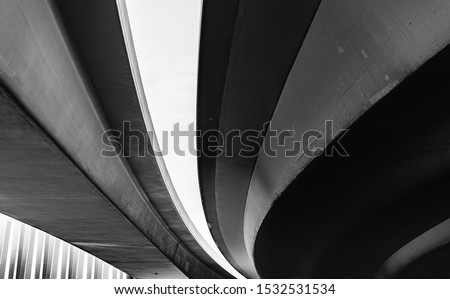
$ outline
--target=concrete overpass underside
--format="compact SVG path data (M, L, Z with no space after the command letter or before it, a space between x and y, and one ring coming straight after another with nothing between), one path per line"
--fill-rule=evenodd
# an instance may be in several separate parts
M166 278L182 278L187 277L147 239L95 185L89 178L32 119L6 91L2 88L0 96L0 119L1 136L0 161L2 168L0 179L1 199L1 212L54 235L102 259L135 277L154 278L156 273Z
M204 242L186 216L162 163L154 157L137 158L138 147L130 146L129 158L122 156L106 157L101 154L104 147L102 135L107 130L116 129L122 133L122 122L129 121L134 129L146 133L152 125L145 102L133 49L123 1L102 0L96 1L51 1L1 0L0 5L0 80L2 88L1 150L0 212L32 225L81 248L137 278L211 278L230 277L202 246ZM151 152L156 144L146 144ZM130 145L121 143L123 149Z
M448 278L450 274L448 247L449 227L445 227L446 234L433 233L433 229L450 218L449 206L450 152L450 108L448 83L450 79L450 47L447 47L404 81L349 127L349 132L339 141L349 153L349 157L331 156L321 156L312 161L297 177L281 195L268 214L259 230L255 245L255 262L261 277L357 278L392 277L405 278ZM401 248L429 230L434 236L423 240L396 258L389 267L383 267L384 263ZM409 256L416 248L422 251ZM280 255L280 245L284 251Z
M242 1L204 1L199 71L198 128L202 130L216 129L224 135L233 130L262 130L268 120L276 132L290 130L294 136L283 145L276 145L275 149L293 148L293 143L301 141L304 133L313 130L324 134L327 121L332 121L334 132L350 127L352 132L345 136L352 158L315 158L304 153L295 156L258 154L255 158L243 158L236 154L244 145L234 143L233 157L199 158L200 181L205 211L214 237L223 253L242 274L248 277L368 277L380 274L377 270L389 256L445 219L443 189L426 195L426 184L444 174L448 144L445 134L446 121L436 115L446 114L445 88L432 94L436 82L418 79L403 91L398 85L450 42L450 3L444 0L426 1L325 1L293 1ZM409 148L420 135L433 144ZM332 140L320 139L313 145L321 147L329 146ZM270 140L267 135L256 141L264 148ZM429 92L433 100L420 96L420 92ZM418 215L425 209L428 216ZM432 132L432 125L441 129ZM389 138L384 142L380 139L385 135ZM289 46L281 42L287 38ZM437 58L444 65L445 58ZM403 136L405 129L411 134Z
M446 182L450 175L448 82L450 74L446 67L450 62L450 3L446 0L413 1L325 0L204 0L202 16L197 106L198 130L215 130L224 135L235 130L263 131L254 143L263 147L270 141L264 125L270 121L272 131L293 131L293 138L273 149L282 150L301 140L304 133L313 130L324 132L327 121L333 121L333 130L351 129L342 139L317 140L314 145L331 148L338 140L351 156L268 155L261 151L251 158L238 155L245 146L233 139L232 156L200 157L198 161L200 186L205 213L213 236L223 254L236 269L248 278L359 278L382 277L448 277L450 228L447 199L449 191ZM104 157L104 132L112 129L124 135L124 123L129 122L132 130L145 132L153 128L146 104L123 0L0 0L0 212L27 223L79 247L137 278L230 278L186 214L160 157L138 157L139 153L158 149L158 143L129 143L130 139L119 140L127 156Z

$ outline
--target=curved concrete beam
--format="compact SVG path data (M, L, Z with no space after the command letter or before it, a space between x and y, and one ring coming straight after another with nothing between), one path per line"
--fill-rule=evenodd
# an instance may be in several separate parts
M46 231L100 258L136 278L185 278L186 276L143 235L96 187L92 182L34 121L18 104L13 97L0 86L0 163L2 171L0 173L0 211L3 213Z
M125 138L118 140L121 144L122 152L143 189L148 197L149 202L176 236L188 249L210 268L224 277L232 277L215 262L221 259L217 255L204 240L191 221L179 199L165 166L162 156L154 156L154 152L160 152L156 138L149 140L148 132L154 132L153 126L140 77L125 1L121 0L116 2L109 0L100 0L93 2L89 0L59 0L56 4L82 63L89 77L102 110L111 128L122 134ZM128 130L134 131L134 137L123 128L127 121L129 125ZM136 136L142 136L138 142Z
M425 232L401 248L385 261L381 267L380 267L375 276L378 278L393 278L408 266L421 257L449 243L450 241L450 218L440 224Z
M347 0L343 1L323 1L312 24L303 46L292 69L272 118L272 128L277 131L292 130L296 137L286 142L286 148L291 148L293 141L301 141L303 133L309 130L324 131L325 121L332 119L334 132L347 127L362 114L406 77L450 42L449 32L450 28L450 3L445 0L419 1L412 2L407 0L393 1ZM260 153L257 161L250 185L245 210L244 223L245 241L248 251L252 253L256 236L263 220L275 201L291 182L310 162L313 158L302 154L291 157L281 156L271 157ZM324 140L320 140L318 144L324 146ZM332 140L326 140L327 144Z
M448 135L450 124L449 80L450 46L447 46L422 66L352 124L340 143L350 156L322 155L314 159L283 192L271 208L258 231L254 252L255 264L262 278L373 278L378 268L396 251L424 232L449 219L448 200L450 193L448 182L450 178L450 142ZM447 264L449 256L438 254L439 249L416 262L399 276L423 278L450 275L450 271L432 271L432 262L441 257ZM280 255L280 245L284 249Z
M220 1L209 0L203 2L199 60L198 83L197 106L197 128L203 132L213 132L218 130L220 118L220 113L227 69L234 28L239 2L238 0ZM217 244L225 244L221 235L220 227L217 222L217 215L215 199L215 175L216 159L205 155L198 159L198 168L199 182L202 202L209 228L214 239ZM223 246L219 246L220 250L231 264L236 268L237 263L232 258L227 248ZM202 144L201 139L198 139L197 148L202 149L202 152L206 152L207 148Z
M221 276L211 269L189 249L167 225L154 207L134 174L129 162L120 157L107 158L101 155L103 148L102 135L110 126L97 100L97 94L85 72L85 67L79 59L71 41L55 8L52 1L42 1L2 0L0 14L0 78L16 96L20 103L62 150L123 215L127 219L146 237L153 246L189 277L198 278L216 278ZM115 52L115 48L109 48L104 52L105 48L100 46L105 40L93 38L90 42L91 49L99 58ZM105 6L105 13L120 25L114 0L108 2L113 5ZM121 82L129 87L133 82L132 74L128 72ZM87 240L93 243L93 248L89 248L89 242L84 242L85 249L91 252L96 245L94 240ZM76 3L74 12L84 9L77 1L72 1ZM112 68L124 66L108 65ZM171 271L172 266L168 266L167 271ZM116 37L123 41L122 35ZM105 80L103 86L109 85Z
M239 0L225 4L221 1L204 1L200 57L199 90L198 106L199 112L198 128L203 132L209 129L217 129L224 136L231 132L250 130L264 131L264 124L270 120L290 70L299 50L320 1L316 0L302 1L284 0L280 1L266 0ZM244 147L243 143L233 140L225 146L233 149L226 155L221 155L213 161L208 158L201 157L199 163L202 194L208 221L212 227L211 231L225 257L244 275L255 279L258 275L251 258L245 247L243 232L243 216L248 187L256 158L241 157L240 152ZM220 67L216 69L206 65L211 63ZM262 138L258 138L258 143L262 143ZM223 22L223 15L228 18Z

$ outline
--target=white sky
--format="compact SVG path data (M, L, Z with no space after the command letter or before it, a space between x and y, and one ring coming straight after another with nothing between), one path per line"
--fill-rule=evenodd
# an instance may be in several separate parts
M161 131L172 131L175 123L180 122L180 130L187 130L189 124L196 121L196 104L198 60L201 13L201 0L126 0L135 48L143 84L151 116L158 138L160 146L162 149ZM163 157L174 186L183 205L192 221L204 238L217 253L222 256L214 242L208 229L200 198L196 157L189 154L187 147L187 138L182 138L180 146L186 151L186 156L179 156L174 153L169 138L169 154ZM242 277L223 259L231 273Z

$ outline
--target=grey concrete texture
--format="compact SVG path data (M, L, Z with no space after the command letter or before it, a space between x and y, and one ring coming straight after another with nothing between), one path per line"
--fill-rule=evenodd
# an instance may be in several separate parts
M286 0L280 1L263 1L244 0L240 1L230 1L226 5L220 1L206 1L203 12L203 23L200 55L199 110L199 128L203 131L214 126L225 135L233 129L243 130L263 130L263 124L270 120L288 74L302 43L320 1L312 0L299 2ZM203 169L200 175L207 217L219 247L232 264L245 276L254 278L258 276L251 257L246 250L242 232L245 201L253 167L256 159L242 158L237 154L243 146L237 143L234 148L233 158L221 156L211 163L208 158L201 158L198 165ZM222 45L229 52L206 52L219 49L218 39L223 39ZM220 66L219 70L201 66L209 63ZM214 176L205 177L213 168ZM225 23L222 19L224 14L229 18Z
M56 2L64 25L67 29L70 39L89 78L98 100L100 107L106 118L110 128L119 131L124 135L123 128L125 122L129 122L132 130L141 132L154 131L150 115L146 115L146 102L133 45L132 36L124 1L98 0L94 2L87 0L78 1L68 0L61 0ZM175 189L172 184L162 157L154 157L148 154L143 157L138 153L153 153L151 140L146 143L138 142L134 139L124 138L121 142L122 149L130 149L126 159L148 199L148 204L157 212L173 234L181 241L181 245L186 253L190 252L209 268L223 277L231 277L229 273L223 270L209 254L214 256L214 252L198 232L185 211Z
M149 278L182 278L187 277L145 237L105 196L59 147L43 131L6 91L2 88L0 92L0 163L1 167L0 176L0 212L47 232L76 246L100 258L134 277ZM155 277L155 273L161 274Z
M273 55L265 60L257 61L263 50L252 50L251 43L244 39L253 37L242 26L257 28L258 38L254 38L255 44L272 39L272 32L263 26L268 19L251 19L257 15L251 8L252 1L234 1L235 7L228 3L227 23L217 16L215 24L213 17L202 16L209 23L203 27L200 57L201 61L199 77L199 128L219 128L224 132L236 129L261 129L265 122L271 120L272 130L293 130L296 137L285 144L288 149L292 142L301 140L303 133L309 130L324 131L325 120L332 120L335 131L346 128L408 76L450 42L450 3L444 0L424 1L322 1L313 20L305 39L290 67L278 94L272 78L283 78L276 65L272 65L279 54L284 53L286 47L273 47ZM236 155L232 158L200 158L199 165L203 200L208 220L212 226L211 231L221 250L240 271L250 277L257 277L253 267L254 242L262 222L275 201L300 172L311 162L312 158L305 155L294 157L279 156L271 157L261 153L255 161L244 160ZM214 15L222 4L218 1L206 1L203 12ZM218 68L220 74L213 74L213 66L207 66L207 61ZM288 22L285 17L290 14L283 13L279 21ZM216 49L216 61L210 52ZM220 47L218 35L223 38ZM295 7L291 1L285 5ZM248 57L241 61L237 57Z
M1 0L0 5L0 80L14 95L19 104L45 133L92 183L97 189L116 209L119 218L110 221L127 221L135 227L135 235L139 233L145 237L146 244L139 244L140 249L135 252L127 247L123 254L107 257L116 263L117 267L137 277L148 277L147 273L157 271L161 277L181 277L212 278L221 277L191 252L190 248L199 248L197 243L185 245L164 221L141 186L128 161L120 157L107 158L100 155L103 148L101 135L110 127L109 120L102 109L101 103L83 64L73 46L74 42L67 33L53 1ZM94 238L86 238L83 247L101 258L100 254L107 254L101 248L115 243L113 239L106 243L99 242ZM33 225L33 201L14 211L14 217ZM98 44L105 41L92 39L89 47L92 52L91 58L98 57L99 68L105 61L100 58L106 56ZM44 231L57 235L58 222L51 219L51 209L45 213L47 220L54 224ZM108 232L108 224L106 221L95 234L113 234L120 238L119 230ZM125 87L130 87L131 73L117 73ZM28 185L22 181L16 185L15 196L20 196L21 189L26 195ZM37 172L46 164L40 164L39 156L34 158ZM89 210L95 214L103 213L102 209L93 206ZM119 70L126 61L126 57L117 61ZM104 80L98 87L107 87L112 83ZM7 180L7 172L13 165L9 164L3 168ZM45 184L51 184L52 175L46 181L44 175ZM178 233L185 241L188 237L183 236L181 228ZM71 211L71 206L79 204L73 203L65 208ZM36 214L36 221L40 220L42 215ZM106 13L117 13L117 11L105 10ZM133 263L137 257L141 257L138 263ZM71 192L60 190L63 195ZM123 261L123 269L117 264ZM77 234L77 230L66 233ZM34 154L30 151L30 160ZM110 62L109 67L115 68ZM44 205L39 208L44 210Z
M338 143L348 152L349 156L325 155L318 156L295 178L274 203L258 231L254 249L255 264L262 278L371 278L379 277L394 278L448 278L450 274L449 234L447 222L450 217L449 205L450 149L450 108L448 83L450 78L450 45L447 45L354 122ZM279 254L279 244L283 244L283 255ZM336 140L330 148L336 145Z
M294 129L297 141L305 131L315 129L323 132L325 120L332 120L335 131L348 127L366 111L424 63L447 45L450 41L450 3L444 0L422 1L347 1L324 1L321 5L290 74L272 118L272 125L275 130ZM247 251L252 252L257 232L261 223L274 202L296 176L311 162L312 158L304 155L299 157L271 157L260 154L254 170L246 202L244 221L244 229Z

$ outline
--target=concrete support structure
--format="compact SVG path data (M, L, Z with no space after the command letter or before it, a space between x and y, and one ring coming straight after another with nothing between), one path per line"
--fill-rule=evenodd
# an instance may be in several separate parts
M450 42L449 29L450 2L444 0L426 1L322 1L316 13L313 1L309 1L310 9L302 8L296 14L297 4L291 1L277 1L277 10L257 10L265 4L241 0L225 4L220 1L206 1L204 8L199 78L199 129L217 128L223 135L235 129L262 129L265 121L271 121L272 129L278 131L291 130L296 137L275 149L292 148L293 141L301 141L303 133L312 130L324 132L326 120L332 120L335 132L350 125L403 80ZM243 159L236 154L231 158L200 158L199 166L204 205L212 233L224 254L247 277L257 277L254 264L255 243L261 224L274 203L313 158L306 155L288 157L284 155L270 156L261 152L256 159ZM285 45L271 48L272 54L262 59L265 49L260 44L257 51L246 38L256 43L270 41L276 44L272 37L273 31L280 27L264 27L274 18L274 24L292 26L289 22L291 16L306 27L296 24L296 28L310 28L302 45L295 53L295 59L289 60ZM316 145L324 147L332 140L318 140ZM281 72L282 63L276 57L283 57L286 68ZM267 256L267 276L270 271L269 255ZM286 81L277 83L272 76ZM263 147L269 142L267 137L262 142ZM310 27L307 21L314 16ZM219 18L218 11L226 11Z
M449 134L450 124L449 79L450 47L448 46L401 83L350 126L348 133L340 140L340 144L349 152L349 157L334 155L315 158L295 179L279 197L265 218L258 232L254 249L255 263L262 277L355 278L387 277L392 278L449 278L450 261L448 253L450 231L448 225L450 214L448 208L450 169ZM283 244L284 254L280 256L278 244Z
M1 212L39 228L88 251L135 277L181 277L214 278L230 276L202 249L201 244L189 230L170 194L170 181L164 179L164 170L153 157L140 164L131 158L101 156L105 146L102 142L102 133L112 128L121 128L121 122L128 120L146 133L143 114L140 109L138 80L132 72L128 51L121 24L124 12L113 0L95 1L51 1L1 0L0 5L0 79L3 86L2 97L2 164L2 199Z
M450 276L448 270L436 266L436 261L450 262L448 212L450 161L449 149L450 111L447 88L450 77L446 67L450 62L450 2L446 0L411 1L329 0L203 0L198 89L198 130L215 130L226 138L215 145L226 144L225 153L217 157L201 156L198 161L200 186L205 212L214 239L229 262L246 277L332 278L417 277L423 272L433 276ZM136 278L227 278L232 277L217 263L218 257L202 238L184 210L161 158L148 155L159 148L145 133L153 127L141 83L124 0L0 0L0 212L43 230L96 256ZM346 128L351 129L342 142L352 157L316 157L302 153L287 157L283 151L301 141L304 133L313 130L324 134L326 121L332 121L333 132ZM262 132L253 142L264 150L269 143L276 156L255 149L251 158L241 155L247 148L236 136L245 131L251 134ZM126 138L118 140L123 155L107 157L100 153L113 147L103 137L107 130L114 130ZM283 144L271 144L266 125L269 121L276 132L291 131L294 135ZM49 263L60 251L42 253L43 268L35 270L47 278L56 277ZM25 255L21 253L11 262L19 277L33 275L24 263ZM61 252L72 265L85 265L73 251L63 248ZM330 138L318 139L311 145L325 148L334 144L332 132ZM13 246L26 247L25 233L12 236ZM94 279L101 276L103 266L89 259ZM55 248L54 239L43 238L38 248ZM3 255L0 259L0 273L7 274ZM199 147L207 152L209 144L199 143ZM78 277L72 268L67 277Z

